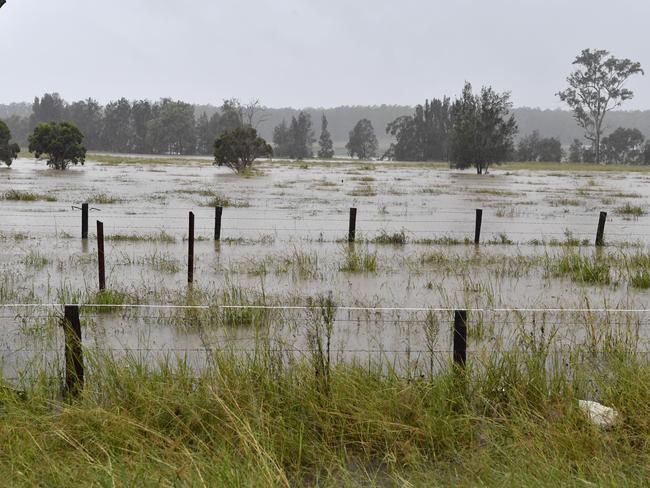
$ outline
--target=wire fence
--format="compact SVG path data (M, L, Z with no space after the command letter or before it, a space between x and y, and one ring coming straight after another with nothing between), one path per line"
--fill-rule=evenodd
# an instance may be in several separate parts
M451 307L383 307L316 304L296 305L170 304L122 304L2 303L0 319L4 332L0 348L0 356L5 380L23 377L26 370L57 369L69 385L78 378L84 355L98 353L139 359L154 365L156 361L174 359L186 362L199 370L207 366L213 355L222 352L247 357L265 351L286 358L310 358L319 353L313 342L314 334L327 342L327 354L338 360L381 359L393 369L414 371L431 365L434 359L439 368L449 363L463 368L467 359L477 360L485 355L501 355L521 350L522 345L532 351L546 348L547 354L571 354L574 343L586 344L593 350L606 350L616 341L635 353L647 354L650 350L640 346L644 340L650 341L650 310L643 308L611 308L479 307L459 309ZM259 320L236 322L252 311L284 312L297 316L293 322L285 315L275 317L260 315ZM143 330L137 328L141 319L153 319L158 328ZM161 327L172 330L184 325L180 335L157 336ZM47 320L54 329L37 325L39 320ZM219 322L218 317L230 317L235 323ZM114 313L132 311L136 315L118 316ZM574 329L579 332L565 335L560 332ZM229 312L247 312L241 315L228 315ZM367 330L360 329L360 324L367 325Z
M305 215L288 216L286 212L275 209L229 208L217 219L212 215L205 215L212 210L193 207L187 210L196 213L196 231L200 233L212 233L217 225L224 237L235 238L252 234L269 234L282 238L310 237L314 235L345 238L353 231L371 237L392 232L414 237L414 241L425 241L447 236L475 237L481 230L490 236L511 235L534 241L536 237L556 239L562 237L583 239L595 237L600 216L597 212L571 212L563 216L544 217L541 213L536 217L528 215L517 218L510 215L499 216L498 209L481 210L484 216L479 224L473 216L475 211L467 209L445 209L441 212L419 213L410 212L406 215L379 217L371 216L355 215L354 229L350 228L350 218L345 216L343 212L321 216ZM25 231L35 229L41 232L45 231L73 233L78 229L79 213L71 208L31 207L10 207L0 207L7 210L0 225L0 230ZM187 234L188 226L176 224L187 220L187 215L178 214L185 209L175 208L166 209L164 214L159 212L138 214L131 212L97 212L92 215L104 223L108 232L106 239L111 240L111 233L131 232L136 233L155 231ZM626 216L610 217L606 216L608 241L642 239L649 236L650 222L633 220ZM88 212L82 214L82 227L88 228ZM25 214L16 210L24 208Z
M347 218L329 215L322 217L289 217L267 209L233 210L241 215L222 214L221 210L213 216L205 216L200 208L197 212L198 227L194 227L194 213L190 213L190 226L175 225L188 217L180 215L97 213L110 231L182 231L189 241L188 283L192 281L194 231L214 233L214 239L219 241L224 234L235 237L247 232L283 232L292 237L298 233L332 233L352 243L361 233L394 231L432 238L446 236L465 236L467 242L480 243L482 226L490 229L491 234L552 237L595 237L595 245L602 245L606 221L608 226L607 236L626 240L649 235L635 230L650 227L649 223L608 219L606 214L572 214L577 220L554 222L537 219L498 218L496 212L483 219L483 209L444 211L459 218L442 215L412 214L396 221L388 218L362 218L354 207ZM337 314L331 324L376 324L380 321L397 326L441 327L444 340L453 348L421 347L425 338L422 333L414 339L416 347L395 347L401 339L391 335L392 347L369 346L331 347L330 352L350 355L361 354L392 355L434 354L451 355L455 363L464 364L466 355L487 350L467 348L469 326L470 337L479 326L484 327L482 315L493 314L493 325L505 329L525 323L536 325L534 314L555 314L559 316L549 325L567 327L586 325L585 321L600 321L601 325L619 325L639 338L639 328L650 328L650 310L642 308L564 308L470 307L461 309L441 307L377 307L342 305L335 307ZM0 353L8 356L21 354L66 356L65 364L68 369L83 349L95 347L91 342L82 343L80 315L85 319L111 316L100 311L118 312L138 311L137 319L158 320L162 326L174 327L187 318L152 313L205 312L210 313L263 311L268 312L319 312L319 307L311 305L207 304L203 305L173 304L32 303L0 303L0 310L16 312L0 314L1 319L11 322L29 321L35 319L55 319L61 322L65 340L55 339L54 347L32 347L28 345L0 348ZM242 353L256 352L255 342L260 336L223 337L234 343L229 345L208 342L199 347L170 347L166 345L145 348L140 344L125 346L106 344L98 346L102 351L113 353L208 354L221 350ZM58 231L78 229L79 214L62 215L45 205L46 210L37 214L7 213L0 224L0 229L46 229ZM276 345L289 353L312 354L314 349L305 346L305 341L283 337ZM88 209L86 205L81 222L82 237L88 238ZM445 314L433 321L430 317L401 317L400 314ZM311 326L303 318L295 325L303 331ZM24 220L26 215L49 220L32 222ZM18 334L29 335L32 331L17 329ZM66 377L73 377L76 372L66 369ZM501 352L509 350L507 344L499 346ZM99 261L100 269L104 266L102 251ZM96 236L103 246L103 233ZM241 316L236 314L230 318L236 322ZM602 315L601 319L593 319L592 314ZM513 313L529 317L510 317ZM150 225L152 221L160 222L159 226ZM258 318L253 316L253 327ZM52 313L32 312L46 310ZM384 319L383 314L394 315ZM340 316L347 313L357 316ZM71 317L70 310L77 310Z

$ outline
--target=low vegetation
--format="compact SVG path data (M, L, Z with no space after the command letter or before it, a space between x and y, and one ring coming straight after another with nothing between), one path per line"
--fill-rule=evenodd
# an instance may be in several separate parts
M97 193L90 196L86 201L87 203L94 204L113 204L120 203L123 201L121 198L111 195L101 192L103 193Z
M380 234L374 237L371 242L375 244L381 244L404 245L407 241L407 237L404 230L390 234L383 229Z
M371 186L367 184L359 185L347 194L354 197L372 197L377 195L376 190Z
M626 203L625 205L617 208L616 211L617 214L625 216L638 217L645 215L646 211L641 207L637 205L631 205L630 203Z
M23 201L27 202L40 201L54 202L57 201L56 197L50 194L43 194L34 192L24 191L12 189L13 190L9 190L2 194L2 199L10 201Z
M367 273L375 273L377 270L377 254L366 249L359 250L353 249L347 249L344 254L344 260L340 267L340 271L356 273L360 272Z
M565 253L559 257L551 260L547 264L547 268L557 276L566 276L577 282L592 284L606 285L610 283L612 279L611 272L611 265L605 257L583 255L576 253Z
M89 351L86 358L93 366L80 398L62 401L57 383L38 375L25 379L15 388L7 383L0 390L0 403L3 407L0 436L5 451L0 465L15 486L76 486L81 484L125 486L141 484L144 478L161 485L198 486L372 486L505 485L641 485L650 474L650 456L644 447L650 439L645 406L650 400L650 366L615 341L609 354L598 354L598 366L592 365L589 352L575 347L551 368L544 369L552 357L546 348L522 348L488 357L465 374L446 366L414 378L405 377L377 361L361 364L328 363L309 359L285 362L281 353L265 348L245 359L233 351L211 351L204 369L199 372L171 359L152 365ZM594 426L578 407L578 399L591 397L619 411L617 425L605 431Z
M135 242L144 241L168 243L175 243L177 238L163 230L157 233L145 234L138 234L134 233L130 234L123 234L119 233L106 235L105 238L107 241L128 242Z

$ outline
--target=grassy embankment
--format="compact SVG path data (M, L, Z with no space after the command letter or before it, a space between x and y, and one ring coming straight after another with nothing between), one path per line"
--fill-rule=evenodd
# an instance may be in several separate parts
M564 162L560 163L554 162L511 162L489 168L491 172L502 170L529 170L554 171L599 172L650 172L650 166L642 165L628 165L577 163ZM153 155L125 155L88 152L87 160L107 165L128 164L202 164L211 160L211 156L175 156ZM271 160L274 162L307 169L311 166L329 166L345 164L362 164L369 168L373 166L384 165L395 167L424 167L440 169L449 168L449 164L445 162L376 161L363 161L346 159L328 160L310 159L303 161L288 160L280 158ZM22 158L33 158L32 154L24 150L18 155ZM259 163L265 163L265 160L260 160Z
M545 342L530 337L520 343L516 351L470 359L470 368L465 376L448 367L439 372L413 378L392 371L387 364L339 364L327 369L316 349L303 360L287 364L282 352L260 347L255 355L245 358L232 352L215 352L210 357L210 367L199 373L172 361L148 368L134 358L118 361L103 355L87 354L93 366L81 398L67 402L58 395L58 387L42 377L24 381L21 394L1 387L0 474L13 486L423 486L450 485L526 486L645 485L650 472L650 366L637 358L629 341L601 338L556 357ZM577 399L590 396L619 410L619 421L606 431L592 425L577 407Z

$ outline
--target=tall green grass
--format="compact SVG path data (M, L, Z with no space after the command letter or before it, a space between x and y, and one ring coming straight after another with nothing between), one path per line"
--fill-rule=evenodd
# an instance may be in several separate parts
M282 352L261 351L252 356L240 356L233 350L212 353L203 371L192 370L185 361L169 358L149 367L131 356L119 359L102 353L87 353L91 367L82 396L69 402L61 399L57 383L39 375L22 381L20 395L7 386L0 388L0 441L3 447L0 472L11 486L534 486L644 486L650 473L650 424L647 406L650 402L650 368L646 361L618 348L600 356L595 368L577 347L555 361L547 348L522 349L480 358L470 357L469 369L465 375L449 367L416 379L404 377L381 360L330 364L325 388L314 363L308 359L287 362ZM577 407L577 399L590 396L619 410L621 420L609 431L594 427Z
M556 276L566 276L570 278L574 281L590 284L605 285L610 284L612 280L611 271L611 266L606 257L598 256L588 256L575 253L566 253L552 260L547 260L547 269L551 270Z
M371 252L366 249L357 250L353 248L350 248L345 251L343 263L340 265L339 270L345 272L362 273L375 273L377 270L377 256L376 252Z

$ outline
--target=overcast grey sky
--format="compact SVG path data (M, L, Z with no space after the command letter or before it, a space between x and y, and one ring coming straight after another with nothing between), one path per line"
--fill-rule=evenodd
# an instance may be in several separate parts
M562 88L576 54L585 47L604 48L618 56L633 58L650 71L650 0L318 0L111 0L8 0L0 13L0 103L29 100L45 92L57 91L69 101L93 96L102 102L119 97L156 99L165 95L197 103L218 103L226 97L259 98L266 106L328 106L363 104L416 104L427 98L458 94L465 79L476 85L489 84L499 90L511 90L515 106L562 107L554 94ZM628 109L650 109L650 79L640 76L629 83L637 96L624 107Z

